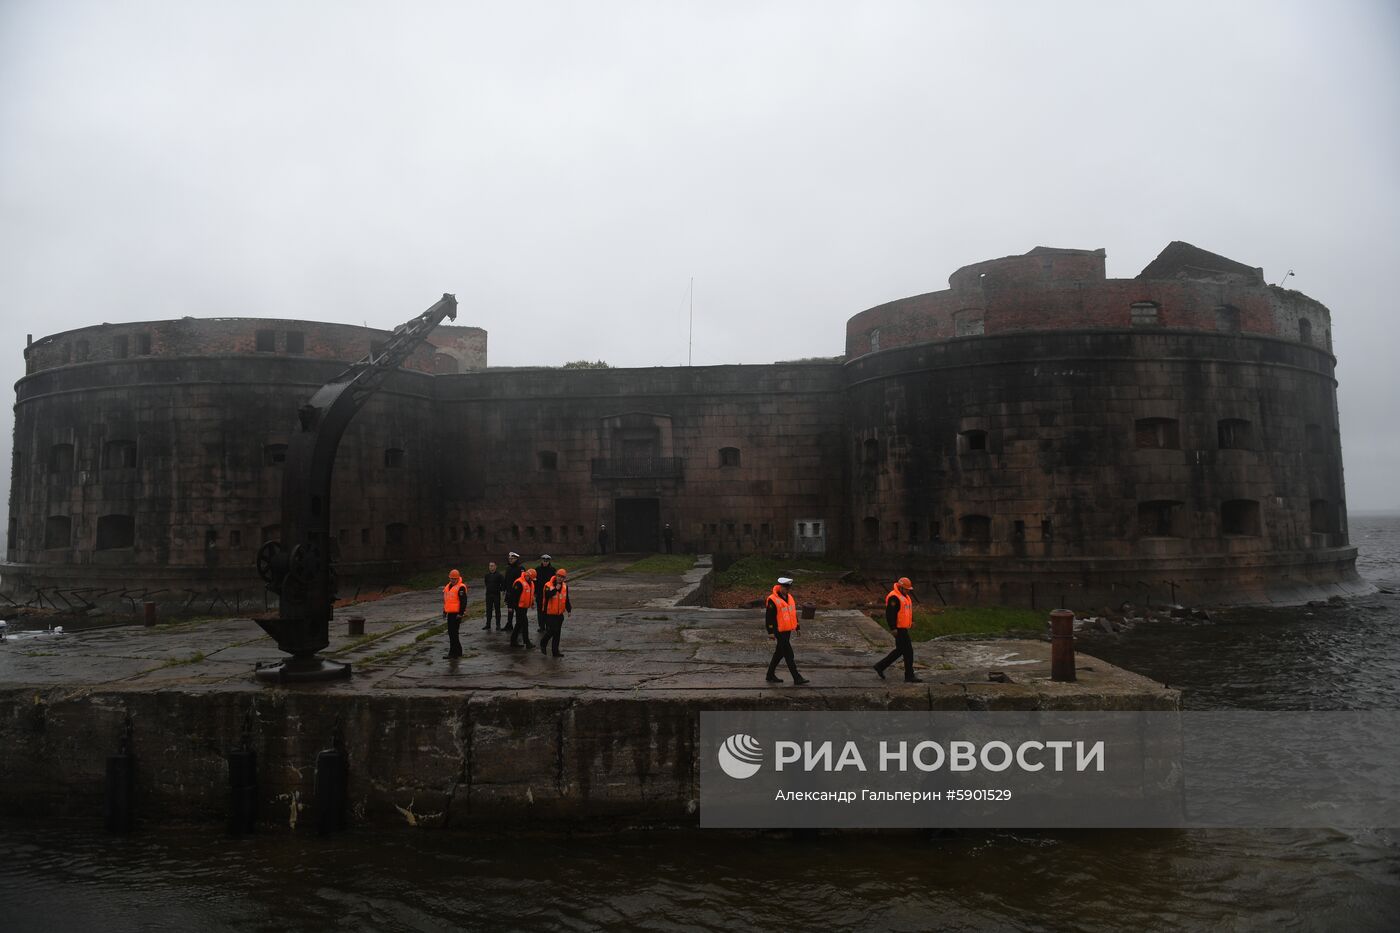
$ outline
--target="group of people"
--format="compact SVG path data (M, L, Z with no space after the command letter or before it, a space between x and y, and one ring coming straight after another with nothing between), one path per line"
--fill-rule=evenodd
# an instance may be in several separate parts
M797 606L790 590L794 582L789 576L779 577L765 601L765 625L769 635L776 643L767 671L766 681L771 684L784 682L776 673L779 662L785 662L795 686L810 683L797 669L791 639L800 632ZM915 673L911 630L913 626L913 585L908 577L901 577L893 586L885 601L885 619L895 638L895 648L874 665L875 672L883 681L886 669L902 658L906 683L922 682Z
M495 561L489 562L484 581L486 611L483 631L511 631L510 647L536 648L530 637L529 615L532 605L537 613L538 646L541 653L562 657L559 647L564 617L572 612L565 568L554 568L550 554L542 554L537 568L524 568L517 552L510 551L504 572ZM767 683L783 683L776 670L779 663L784 661L795 685L810 683L797 669L792 640L800 631L798 608L791 592L793 578L781 576L765 600L765 628L775 644L766 675ZM915 673L911 630L913 626L913 584L907 576L899 578L885 600L885 619L895 638L895 648L873 666L882 681L888 668L902 658L905 683L921 682ZM446 619L449 644L447 659L461 658L460 623L467 606L470 588L457 569L452 569L443 591L443 614ZM503 624L501 610L503 600L508 610Z
M496 561L489 561L484 579L485 621L482 630L505 631L511 632L510 647L532 650L537 646L530 639L529 616L532 606L537 614L538 647L541 653L561 658L560 639L565 616L572 612L567 569L554 567L550 554L542 554L536 568L524 568L518 552L510 551L505 570L500 570ZM466 610L470 588L457 569L452 569L443 591L443 614L446 620L449 645L447 659L461 658L460 623ZM501 615L502 601L506 604L507 614L503 624Z

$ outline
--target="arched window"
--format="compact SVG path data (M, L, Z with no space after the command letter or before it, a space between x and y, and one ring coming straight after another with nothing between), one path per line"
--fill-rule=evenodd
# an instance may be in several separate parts
M1315 534L1335 534L1337 529L1337 516L1336 511L1327 500L1318 499L1310 501L1310 531Z
M879 542L880 526L879 519L874 517L867 517L863 519L863 527L864 539L867 544L875 544Z
M1180 449L1178 420L1169 418L1144 418L1135 421L1135 443L1138 448L1173 449Z
M558 467L558 455L556 451L550 450L542 450L537 452L537 462L539 470L548 471L556 471Z
M1305 437L1307 449L1312 452L1323 452L1325 449L1324 432L1321 425L1313 423L1305 424Z
M869 352L877 352L880 348L880 331L877 327L870 330L868 337L869 343Z
M978 429L972 429L958 433L958 453L983 452L987 450L987 431Z
M74 463L74 449L73 444L53 444L49 450L48 465L48 473L62 473L72 471Z
M111 440L104 443L103 454L103 469L119 469L136 467L136 444L127 440Z
M97 522L95 550L127 548L134 546L134 520L132 516L120 514L110 514L99 517Z
M991 520L989 516L977 514L969 514L960 517L960 536L962 540L977 543L985 543L991 541Z
M400 546L406 544L408 526L403 523L390 523L385 526L385 543L389 546Z
M403 467L405 458L405 450L398 448L387 448L384 453L384 466L387 468L399 468Z
M1305 318L1300 318L1298 322L1299 340L1305 343L1312 343L1312 326L1310 321Z
M954 317L955 335L960 337L967 336L982 335L985 331L985 317L983 309L965 309L955 313Z
M1259 503L1254 500L1241 500L1224 501L1221 506L1221 528L1223 534L1239 536L1258 536L1260 532L1260 522Z
M864 441L862 445L862 462L868 466L873 466L879 464L880 452L878 439L870 438Z
M1130 321L1133 326L1154 326L1160 324L1160 310L1157 303L1149 301L1133 302L1130 309Z
M1139 503L1137 513L1137 530L1139 537L1183 537L1183 502L1168 500L1155 500Z
M1241 315L1239 309L1231 305L1223 305L1215 308L1216 330L1223 333L1239 333L1241 328Z
M69 516L48 516L45 525L44 548L49 549L70 547L71 542L71 520Z
M1242 419L1220 419L1217 424L1218 444L1219 449L1253 449L1252 426L1250 422Z
M719 461L721 467L739 467L741 462L740 449L733 447L724 447L719 450Z

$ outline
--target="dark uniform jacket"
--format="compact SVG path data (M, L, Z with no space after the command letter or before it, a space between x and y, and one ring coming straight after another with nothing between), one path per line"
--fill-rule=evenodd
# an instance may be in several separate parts
M506 589L507 585L507 579L499 570L498 571L486 573L484 579L485 595L488 597L496 596Z
M537 575L535 579L535 599L537 608L542 611L543 609L543 594L545 584L554 576L556 569L551 562L548 566L542 563L535 568Z

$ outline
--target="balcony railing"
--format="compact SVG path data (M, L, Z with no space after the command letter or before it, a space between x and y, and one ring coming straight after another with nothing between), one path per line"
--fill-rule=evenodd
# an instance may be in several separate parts
M682 457L631 457L629 458L593 458L591 462L592 479L632 479L677 478L682 477Z

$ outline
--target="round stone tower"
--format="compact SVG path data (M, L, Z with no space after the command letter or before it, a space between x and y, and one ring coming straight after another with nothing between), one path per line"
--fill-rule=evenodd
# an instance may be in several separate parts
M920 575L950 598L1046 606L1185 601L1227 602L1305 596L1319 586L1355 582L1355 550L1348 545L1329 310L1301 293L1265 284L1262 271L1176 241L1134 279L1105 279L1103 250L1038 249L957 269L946 290L887 303L858 314L847 325L850 510L849 537L862 565Z
M49 587L46 599L56 605L152 598L178 603L199 599L198 609L261 606L263 588L254 571L254 555L262 541L278 537L282 464L299 401L391 335L371 328L290 320L185 318L177 320L93 326L44 337L26 348L26 375L16 386L14 447L5 587L30 596ZM343 567L383 565L437 551L434 493L439 482L431 375L485 366L485 332L477 328L440 328L356 419L337 456L335 509Z

